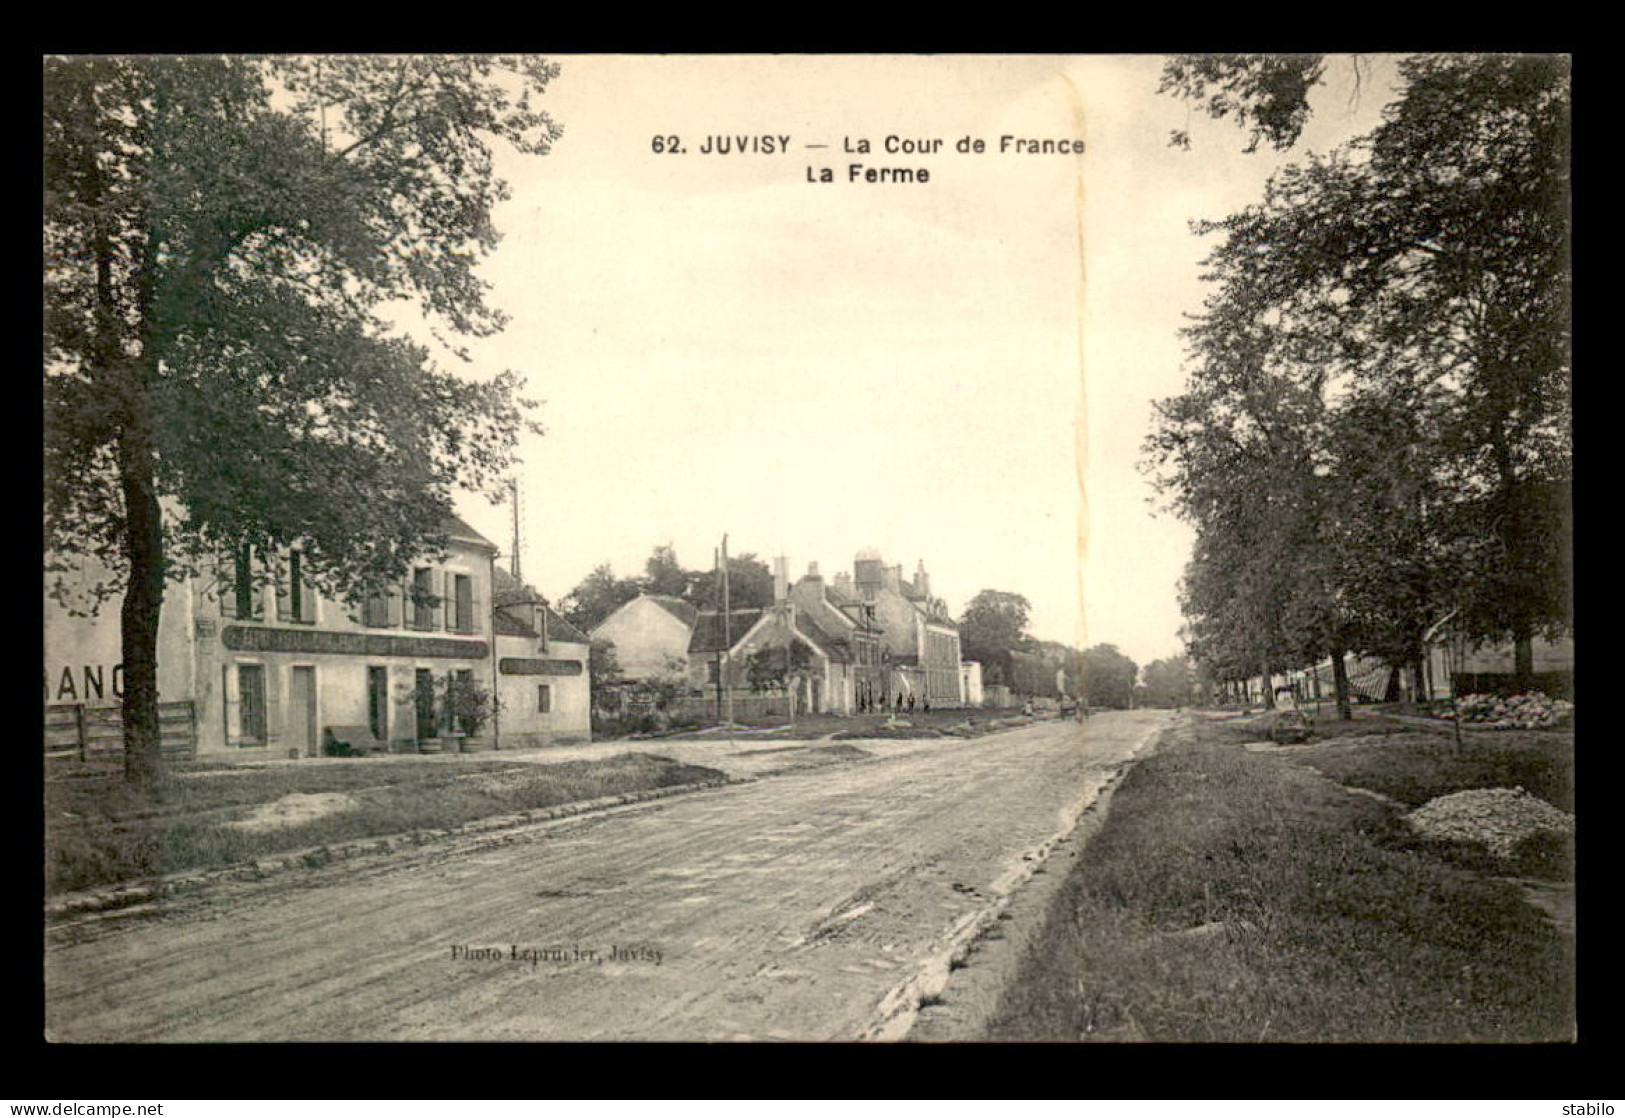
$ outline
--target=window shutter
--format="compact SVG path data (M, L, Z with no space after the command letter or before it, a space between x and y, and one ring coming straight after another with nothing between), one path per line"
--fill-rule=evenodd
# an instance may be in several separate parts
M216 588L220 613L223 618L236 618L235 569L235 558L229 555L219 561L217 572Z
M293 620L291 583L294 573L291 553L289 558L285 561L279 554L275 560L276 615L278 621Z
M384 620L387 627L400 628L403 624L405 600L403 596L404 588L393 588L387 592L386 612Z
M282 738L283 734L281 693L280 680L269 664L262 669L265 710L265 744L269 744Z
M294 578L299 591L298 600L297 621L313 623L317 620L316 593L313 587L304 577L304 562L302 553L294 553L297 564L294 568Z
M238 614L244 618L258 620L263 618L263 587L256 582L254 552L250 546L245 544L241 549L236 560L236 593Z
M228 746L238 744L241 736L240 707L240 699L234 666L228 663L222 666L222 687L225 741Z
M462 631L464 627L464 620L456 611L457 604L456 589L456 576L449 572L444 572L442 581L444 593L441 600L442 620L440 627L447 631Z

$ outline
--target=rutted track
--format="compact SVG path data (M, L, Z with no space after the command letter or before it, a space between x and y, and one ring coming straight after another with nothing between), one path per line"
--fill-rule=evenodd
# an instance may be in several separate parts
M46 956L48 1032L54 1039L76 1041L859 1039L873 1025L883 1000L934 964L959 930L977 924L1020 880L1012 868L1062 834L1095 788L1166 719L1149 713L1097 716L1085 729L1060 721L966 741L858 743L878 759L818 768L492 837L492 843L390 862L386 857L234 890L210 903L177 905L151 920L53 939Z

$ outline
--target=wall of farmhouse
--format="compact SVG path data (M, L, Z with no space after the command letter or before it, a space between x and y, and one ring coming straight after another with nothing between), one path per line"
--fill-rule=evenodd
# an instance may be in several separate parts
M609 640L615 645L616 657L625 678L643 679L672 673L672 660L679 664L675 671L681 672L688 659L688 650L692 629L657 602L640 597L628 603L610 615L590 633L594 640Z
M44 696L45 704L84 704L97 707L119 705L124 691L119 597L102 602L94 616L74 616L73 610L86 611L95 603L90 588L112 576L108 569L88 560L75 571L46 574L43 620ZM168 586L160 623L158 681L160 702L194 699L191 639L192 618L190 584L181 583ZM68 604L57 601L48 593L52 585L60 580Z
M497 718L496 746L500 749L518 749L590 741L590 678L587 670L590 645L552 640L543 651L537 638L501 635L496 638L498 673L497 697L502 705Z

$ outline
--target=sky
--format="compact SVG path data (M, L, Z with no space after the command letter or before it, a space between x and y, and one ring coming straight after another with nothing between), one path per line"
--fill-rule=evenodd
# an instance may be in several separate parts
M543 102L566 132L546 157L500 156L513 195L494 215L504 241L481 268L510 328L473 346L473 377L512 367L525 375L545 434L520 446L520 556L524 579L557 601L599 564L636 576L655 545L671 544L685 567L708 568L724 533L732 555L787 556L793 578L814 562L829 577L870 546L911 576L921 560L954 616L983 588L1015 592L1030 600L1032 635L1081 647L1110 642L1140 664L1182 652L1177 584L1192 541L1189 528L1158 508L1139 463L1155 400L1179 393L1184 381L1180 327L1201 306L1203 241L1188 226L1252 204L1287 156L1244 152L1245 134L1156 93L1162 60L1152 56L565 56ZM1356 98L1346 65L1333 65L1296 159L1373 127L1391 65L1371 59ZM511 510L470 494L458 511L509 554L513 537ZM1083 140L1084 154L1000 152L1002 138ZM851 164L927 172L927 182L850 182ZM888 135L940 149L887 154ZM702 153L721 136L758 150ZM1191 130L1192 151L1167 145L1176 128ZM681 152L653 151L655 137L677 137ZM957 151L960 139L985 142L983 153Z

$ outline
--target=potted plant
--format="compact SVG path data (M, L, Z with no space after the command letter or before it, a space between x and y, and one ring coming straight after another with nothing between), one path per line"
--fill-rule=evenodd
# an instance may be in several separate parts
M450 676L445 679L441 686L442 725L453 728L442 732L449 750L454 748L463 752L473 752L488 749L491 742L481 734L498 709L498 701L491 690L475 682L469 677Z

